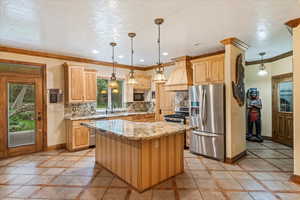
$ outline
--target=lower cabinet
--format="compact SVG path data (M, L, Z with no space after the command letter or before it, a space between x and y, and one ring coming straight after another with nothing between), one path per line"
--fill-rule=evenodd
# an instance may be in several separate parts
M80 125L80 123L85 122L89 122L86 120L81 120L83 121L78 120L75 121L67 120L66 128L67 130L67 140L66 144L67 150L72 151L81 150L89 147L89 129L85 127Z

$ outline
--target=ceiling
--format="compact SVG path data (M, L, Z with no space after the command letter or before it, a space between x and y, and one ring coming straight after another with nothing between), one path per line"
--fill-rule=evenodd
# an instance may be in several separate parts
M154 23L155 17L163 17L165 21L161 28L161 39L162 51L169 54L162 57L163 62L168 62L172 58L185 55L193 56L220 50L224 47L218 42L227 37L236 37L251 46L246 53L246 60L251 61L259 58L258 53L264 50L267 54L266 59L291 50L292 46L291 36L283 24L288 20L300 17L300 0L172 0L47 0L0 0L0 44L15 47L89 58L106 61L111 61L111 51L110 42L114 41L119 44L116 48L117 62L124 64L130 64L130 42L127 32L136 32L137 35L134 42L135 50L135 65L152 65L157 63L157 27ZM97 54L92 52L97 49Z

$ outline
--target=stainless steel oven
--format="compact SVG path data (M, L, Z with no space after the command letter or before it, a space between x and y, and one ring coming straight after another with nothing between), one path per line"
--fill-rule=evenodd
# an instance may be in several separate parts
M136 101L144 101L145 100L144 95L146 94L142 93L134 93L134 97L133 100Z

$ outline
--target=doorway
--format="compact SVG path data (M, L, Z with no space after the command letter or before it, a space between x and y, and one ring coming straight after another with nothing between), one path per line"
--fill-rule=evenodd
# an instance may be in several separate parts
M1 93L0 100L0 143L0 157L8 157L35 152L42 151L46 145L45 139L45 122L46 124L44 89L45 86L43 78L43 73L45 69L38 66L27 66L23 64L17 64L9 62L5 63L0 62L0 89Z
M273 141L292 147L293 147L293 82L292 73L288 73L290 74L285 74L277 76L272 77L272 137Z

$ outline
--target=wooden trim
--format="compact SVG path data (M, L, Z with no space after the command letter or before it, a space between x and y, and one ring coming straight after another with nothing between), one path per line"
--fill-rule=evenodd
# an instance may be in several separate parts
M65 149L66 147L66 143L61 143L63 144L59 144L48 146L46 150L46 151L50 151L54 150Z
M92 64L105 66L112 67L112 63L110 62L101 61L85 58L70 56L63 55L59 54L49 53L40 51L30 50L18 48L11 47L5 46L0 45L0 51L4 52L20 54L39 57L56 59L68 61L72 61L77 62ZM131 69L144 71L144 67L135 66L131 66L122 64L116 64L115 67L120 68L127 69Z
M157 66L159 65L151 65L153 66L144 67L143 70L145 71L152 70L159 67ZM173 61L165 63L164 64L163 62L162 67L168 67L176 65L175 64L175 62Z
M46 67L46 64L38 63L31 62L19 61L14 60L0 59L0 63L4 63L15 64L25 65L34 66L42 67Z
M288 78L292 78L293 80L293 73L291 72L292 73L287 73L273 76L272 75L272 79L277 79Z
M231 38L227 38L221 41L220 42L225 46L230 44L235 46L241 49L246 50L249 48L249 45L235 37L229 37Z
M284 53L271 58L265 59L264 58L263 63L269 63L274 62L278 60L286 58L293 55L293 51L289 51L289 52ZM257 60L253 61L246 61L246 65L254 65L261 64L261 60Z
M291 20L285 23L285 25L289 26L291 28L295 28L299 26L300 24L300 18L296 18L296 19Z
M244 157L245 156L247 155L247 150L244 151L237 155L232 158L226 158L225 163L232 164L233 164Z
M218 51L210 53L199 55L191 57L190 60L192 60L202 58L213 56L224 54L225 54L225 50L220 50L222 51Z

